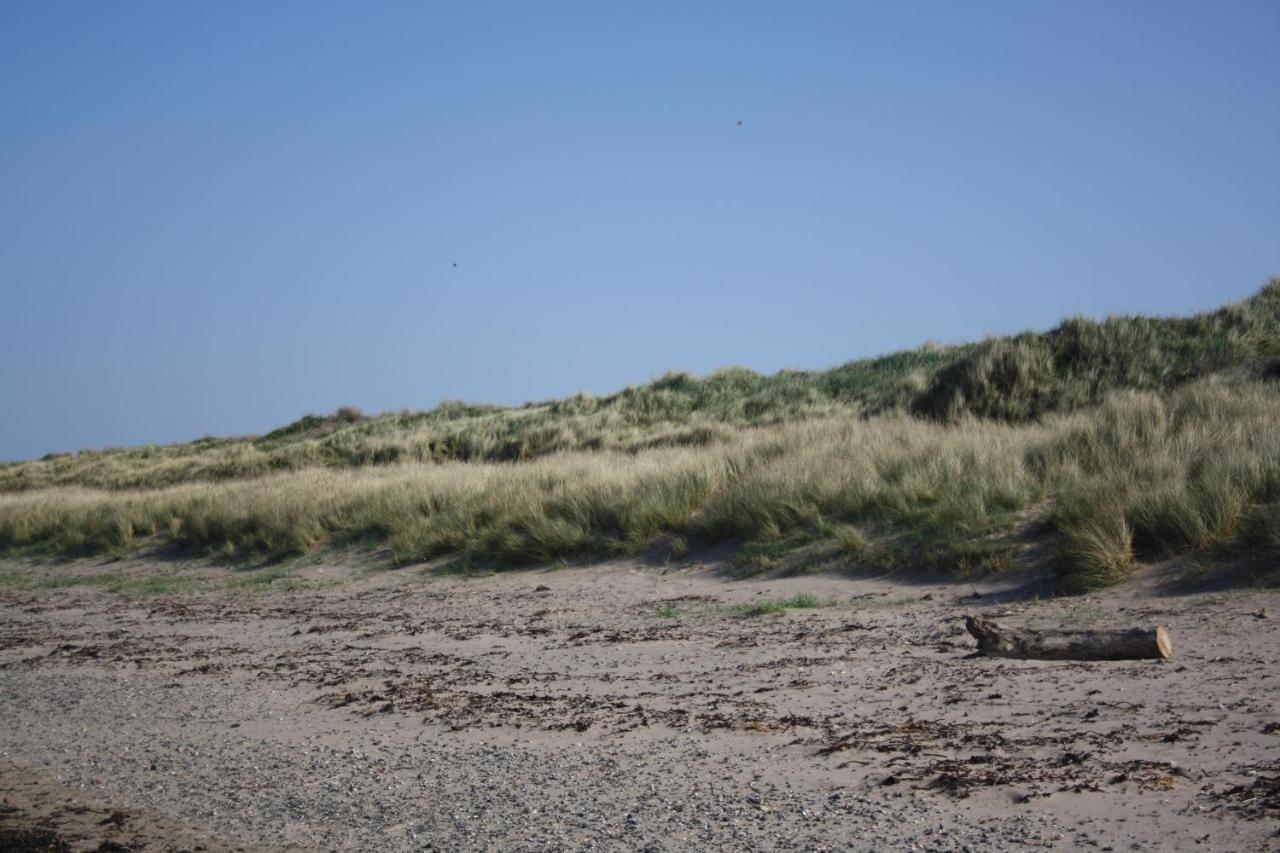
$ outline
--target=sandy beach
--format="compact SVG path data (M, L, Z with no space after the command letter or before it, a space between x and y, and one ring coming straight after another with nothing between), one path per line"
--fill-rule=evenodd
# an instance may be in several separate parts
M105 571L178 587L187 578L236 580L236 570L190 562L142 559L5 567L11 582L0 596L0 827L13 844L46 837L73 850L373 849L650 850L707 849L985 849L1261 850L1280 844L1280 595L1272 592L1177 592L1152 575L1091 598L1051 598L1034 576L976 583L813 576L738 579L715 558L666 566L638 560L477 576L451 576L421 566L382 572L343 564L318 565L259 589L122 595L91 583ZM962 622L970 612L1029 627L1168 626L1176 650L1169 661L1054 662L979 658Z

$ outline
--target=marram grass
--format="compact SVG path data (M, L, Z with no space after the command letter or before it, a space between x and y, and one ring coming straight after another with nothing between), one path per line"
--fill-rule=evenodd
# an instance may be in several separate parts
M600 399L586 395L514 409L448 404L430 412L366 417L351 408L325 418L309 417L258 439L204 439L187 445L84 452L0 467L0 551L121 552L144 542L166 541L225 557L282 557L336 544L389 547L402 563L450 555L508 565L638 551L657 541L750 543L762 568L800 547L838 561L895 569L992 570L1016 565L1016 542L1030 532L1051 540L1065 589L1080 592L1125 579L1137 562L1223 545L1280 552L1280 386L1280 284L1273 283L1247 302L1191 319L1070 320L1053 331L953 348L931 347L817 373L783 373L769 378L736 368L700 380L680 373Z

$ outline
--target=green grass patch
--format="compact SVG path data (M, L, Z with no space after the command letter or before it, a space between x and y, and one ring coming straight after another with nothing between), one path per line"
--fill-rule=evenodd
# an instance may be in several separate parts
M763 601L734 605L729 608L729 614L738 618L751 618L782 613L794 609L810 609L835 606L835 599L823 599L807 594L797 594L787 598Z
M731 605L707 605L688 608L681 608L671 605L665 605L654 611L654 617L664 619L674 619L686 617L743 618L753 618L784 613L790 610L802 610L837 606L838 602L832 598L824 598L808 594L799 593L788 597L777 599L764 599L756 601Z
M55 590L94 587L125 596L142 596L229 591L263 592L272 590L288 591L317 585L296 577L289 567L268 567L263 569L249 570L226 577L213 578L196 575L149 575L129 576L113 573L61 574L51 575L36 569L25 572L7 572L0 575L0 588L20 590Z
M883 596L862 596L851 598L841 606L857 610L863 610L886 609L918 605L924 602L924 598L909 595L893 596L887 595Z

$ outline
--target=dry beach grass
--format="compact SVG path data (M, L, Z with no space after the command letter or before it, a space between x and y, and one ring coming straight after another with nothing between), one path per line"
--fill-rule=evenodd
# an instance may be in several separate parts
M0 493L0 544L12 551L119 552L157 538L225 557L280 557L307 553L324 545L390 546L397 562L413 562L453 554L463 559L514 565L637 551L660 537L678 552L688 541L749 543L745 555L799 553L813 565L839 560L877 568L924 567L964 572L1008 570L1018 565L1027 535L1048 537L1068 590L1081 591L1123 579L1136 559L1154 559L1217 546L1275 549L1280 523L1280 409L1280 391L1271 383L1237 383L1212 377L1166 393L1118 391L1093 408L1016 424L969 416L946 423L895 412L868 418L826 417L775 426L742 428L714 445L558 452L523 461L413 462L367 466L317 466L247 478L111 490L72 485Z
M0 467L0 549L16 554L121 552L148 542L167 541L225 558L277 558L340 545L390 549L398 563L454 554L463 560L512 565L634 552L659 541L678 554L691 542L745 542L743 566L771 566L790 553L798 566L849 560L873 568L928 567L964 573L1013 569L1029 556L1056 561L1067 591L1084 591L1124 579L1135 562L1213 548L1274 550L1280 539L1280 414L1280 283L1272 283L1246 302L1193 318L1069 320L1054 330L950 348L932 346L817 373L784 372L769 378L736 368L699 379L680 373L599 400L586 395L513 409L449 404L425 413L368 417L349 407L325 418L310 416L258 439L204 439L190 444L58 455ZM1029 539L1048 541L1049 550L1025 548Z

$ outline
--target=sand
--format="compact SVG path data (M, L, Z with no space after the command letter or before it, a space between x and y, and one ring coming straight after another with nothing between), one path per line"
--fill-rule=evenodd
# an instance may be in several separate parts
M11 582L0 590L0 846L27 849L731 850L1280 849L1280 594L1274 591L1180 592L1155 571L1120 589L1084 598L1052 598L1044 578L1024 577L974 583L817 575L740 579L714 555L667 566L636 560L473 577L444 575L427 566L380 571L340 563L304 568L302 588L125 595L92 584L30 589L13 580L90 576L233 578L235 570L169 559L0 566ZM1014 624L1050 627L1168 626L1175 647L1171 661L1047 662L979 658L962 622L972 612ZM750 616L745 606L810 595L823 606Z

